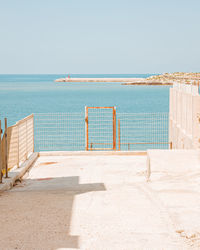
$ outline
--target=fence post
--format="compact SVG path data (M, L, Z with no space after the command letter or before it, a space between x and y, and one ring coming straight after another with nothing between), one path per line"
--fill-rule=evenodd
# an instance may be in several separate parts
M120 130L120 119L118 119L118 149L120 152L121 148L121 142L120 139L121 141L120 135L121 137Z
M116 109L117 108L113 107L113 150L116 150Z
M86 139L85 137L86 150L88 151L89 150L89 146L88 143L89 145L88 132L88 108L86 105L85 110L85 135Z
M1 127L1 119L0 122L0 183L2 183L2 156L1 143L1 136L2 132Z
M7 144L8 146L7 141L7 118L5 118L5 166L6 174L5 178L8 178L8 149Z

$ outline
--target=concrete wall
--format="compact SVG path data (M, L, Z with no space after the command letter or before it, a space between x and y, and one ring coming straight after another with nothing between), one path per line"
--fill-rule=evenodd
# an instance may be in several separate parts
M174 83L173 88L170 89L170 105L169 128L169 139L172 143L173 149L195 149L200 148L200 102L199 87L196 85L185 84L179 83Z

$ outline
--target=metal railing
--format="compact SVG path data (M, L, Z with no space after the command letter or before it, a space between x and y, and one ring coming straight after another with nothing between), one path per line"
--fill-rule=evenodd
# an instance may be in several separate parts
M125 150L131 151L135 150L133 149L135 148L130 146L137 145L153 145L154 149L156 146L156 148L160 147L161 148L167 148L172 149L172 142L156 142L158 143L150 142L146 142L142 143L138 142L137 144L137 142L133 143L120 143L119 141L118 145L118 149L117 150L121 151L121 146L125 145L127 149ZM106 145L110 145L110 146L114 144L111 143L90 143L89 151L90 150L102 150L100 149L104 150L107 149L105 146ZM94 149L95 144L96 145L104 145L104 146L104 147L96 149ZM110 150L112 149L111 147Z
M37 152L42 151L79 151L85 150L85 113L39 113L34 115L34 123L35 145L35 149Z
M148 149L166 149L171 147L169 140L169 113L120 113L117 115L118 123L118 127L117 131L118 131L117 137L118 141L118 150L140 150L145 151Z
M171 148L171 144L169 141L169 134L168 130L169 124L169 117L168 113L116 113L114 107L94 107L90 108L86 109L86 113L76 113L36 114L34 115L35 121L35 147L36 151L64 151L105 150L121 150L125 151L130 150L145 151L148 149L166 149Z

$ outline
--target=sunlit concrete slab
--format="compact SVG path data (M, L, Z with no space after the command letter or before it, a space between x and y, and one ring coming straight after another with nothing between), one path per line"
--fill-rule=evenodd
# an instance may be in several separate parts
M200 249L200 220L197 218L200 218L200 150L183 150L150 150L146 153L148 154L147 169L149 168L151 173L149 182L148 183L148 189L151 194L156 196L157 201L165 207L173 220L175 230L179 233L182 238L186 238L195 249Z
M2 249L90 249L108 250L159 249L191 249L192 245L187 242L185 238L181 237L174 226L174 219L170 215L167 204L163 205L158 186L146 181L145 173L146 169L146 156L118 155L94 155L80 156L40 156L28 173L24 177L23 181L19 183L10 191L1 194L0 205L1 209L0 220L4 221L1 233L0 245ZM164 186L160 182L160 189L165 190L168 184L166 181Z
M149 163L152 174L152 178L158 174L156 173L159 173L165 175L168 173L172 175L177 175L190 173L195 171L199 172L200 168L200 150L192 150L177 149L173 150L147 150L147 154L150 161L146 164L148 165Z

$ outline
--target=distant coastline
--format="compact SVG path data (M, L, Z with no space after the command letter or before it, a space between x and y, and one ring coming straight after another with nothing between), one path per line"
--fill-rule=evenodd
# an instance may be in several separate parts
M55 82L62 82L66 83L81 82L117 82L122 84L123 85L169 85L173 85L174 82L182 82L190 84L190 83L193 84L200 81L200 73L191 73L177 72L175 73L165 73L161 75L154 75L147 78L79 78L69 77L56 79Z
M172 84L176 82L180 83L193 84L198 84L199 86L200 78L200 73L190 73L180 72L176 72L174 73L163 73L165 74L151 76L147 78L144 78L141 80L133 82L121 83L124 85L174 85Z
M170 82L166 83L166 82L156 81L148 78L75 78L72 77L68 78L60 78L55 80L55 82L59 83L63 82L64 83L74 83L78 82L83 83L92 83L102 82L104 83L109 82L107 83L112 82L120 83L123 85L172 85L172 83Z

